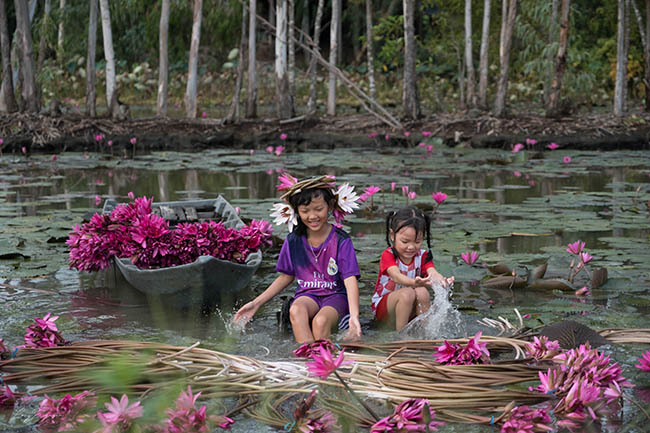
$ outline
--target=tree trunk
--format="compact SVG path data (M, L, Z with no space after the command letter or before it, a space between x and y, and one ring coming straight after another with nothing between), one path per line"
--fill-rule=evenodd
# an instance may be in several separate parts
M57 58L61 62L63 61L64 39L64 12L66 4L66 0L60 0L59 6L60 10L59 14L60 18L58 29L57 46Z
M94 117L96 116L96 55L97 33L98 5L97 0L90 0L89 24L88 33L87 61L86 88L86 111L89 116Z
M338 10L337 15L338 13L337 40L337 62L342 63L343 61L343 50L342 29L342 22L343 18L342 9L343 9L342 5L343 1L341 0L337 0L336 3Z
M624 95L623 98L623 112L628 112L628 107L629 97L628 99L629 89L627 76L628 70L627 65L629 61L629 51L630 29L630 0L626 0L625 5L625 21L624 28L625 26L624 49L624 55L626 60L625 77L625 84L623 88Z
M276 25L276 15L275 17L276 11L275 0L268 0L269 6L269 21L274 28Z
M372 4L371 0L366 0L366 36L367 58L369 93L371 98L376 99L376 88L374 67L373 38L372 9Z
M51 9L51 0L45 0L44 6L43 19L41 25L41 32L39 44L39 51L37 65L37 71L41 72L43 65L47 46L46 41L47 28L49 24Z
M312 55L309 69L311 74L307 112L310 114L316 113L317 97L316 84L318 65L316 55ZM314 50L318 50L321 30L321 24L324 6L324 0L319 0L315 20L315 24L313 41L315 45Z
M287 68L287 0L277 0L276 5L276 21L275 58L275 74L276 96L276 110L278 118L285 119L293 117L293 109L289 87L289 82Z
M244 54L246 49L247 27L246 29L247 19L247 10L243 3L242 5L242 24L238 64L237 71L237 75L233 97L230 108L225 120L229 123L232 122L239 122L240 116L240 94L242 85L242 81L245 67L245 59Z
M476 105L475 76L475 72L473 64L472 45L472 0L465 0L465 58L467 77L467 101L470 108L474 108Z
M186 111L186 117L191 118L196 118L197 114L197 95L198 65L198 60L202 14L202 0L194 0L193 21L190 50L189 57L188 76L186 91L184 99Z
M256 62L256 4L256 0L249 0L249 26L248 59L248 84L247 99L246 118L256 118L257 98L258 89L257 85Z
M555 73L552 82L546 112L546 117L554 117L559 115L559 107L563 76L566 68L566 59L567 55L570 26L570 0L562 0L562 7L560 25L560 37L557 55L555 62Z
M21 85L22 80L22 76L20 66L20 61L19 57L22 55L19 52L20 45L19 41L20 39L18 36L19 29L16 27L12 41L11 58L13 78L13 88L16 90L23 87ZM37 4L37 0L29 0L29 24L30 28L34 17Z
M543 97L544 104L548 104L550 96L551 87L554 71L554 62L552 50L548 50L548 56L546 60L547 65L544 80L544 99ZM551 18L549 24L549 36L548 43L551 45L556 44L558 32L557 26L558 22L558 6L559 0L552 0L551 7Z
M645 79L644 79L646 91L645 98L645 110L650 112L650 0L645 0L646 10L646 40L647 44L644 51L644 58L649 58L646 62L645 73Z
M18 108L14 93L10 48L11 42L9 38L5 0L0 0L0 44L2 64L2 84L0 88L0 112L6 113L18 111Z
M114 98L116 90L116 78L115 59L113 47L110 10L108 0L99 0L102 28L104 52L106 67L106 101L109 112L113 117L114 111Z
M484 0L484 10L482 28L482 33L480 51L479 78L479 91L478 102L481 108L487 108L488 69L489 30L490 25L491 5L491 0Z
M613 112L617 116L622 116L624 113L624 88L626 80L627 59L625 55L625 4L626 0L618 0L617 39L617 56L616 75Z
M507 89L508 84L509 64L509 60L515 21L517 8L517 0L504 0L504 3L508 2L506 14L507 18L505 25L502 25L502 31L501 40L502 44L500 48L500 72L497 85L497 92L495 101L494 114L498 117L504 115Z
M404 0L403 3L405 44L404 53L404 60L403 105L404 114L407 119L416 119L420 117L420 109L418 95L416 71L416 48L414 26L414 0Z
M291 100L291 105L294 106L296 93L295 80L296 73L295 66L295 44L294 39L295 17L295 7L294 0L288 0L288 72L289 92Z
M643 24L643 19L640 13L635 0L631 0L631 5L634 11L636 18L643 50L644 64L644 77L643 81L645 93L645 110L648 111L648 105L650 98L650 53L648 47L647 33ZM647 9L650 4L650 0L646 0L646 13L650 15L650 13Z
M18 31L21 59L22 83L22 96L26 105L24 108L27 112L37 113L40 109L40 103L36 83L33 55L33 45L31 33L31 27L29 23L29 16L27 0L14 0L16 15L16 23Z
M332 17L330 25L330 44L329 63L333 65L337 65L337 60L338 46L339 42L338 37L339 33L338 28L340 25L341 18L339 13L341 9L340 4L341 0L332 0ZM336 115L336 91L337 81L336 74L330 70L329 73L328 96L327 105L327 113L332 116Z
M162 0L161 16L159 26L159 73L157 99L157 116L162 117L166 117L168 112L168 79L169 73L168 50L168 39L170 7L170 0Z
M309 35L310 31L310 0L303 0L302 16L301 25L301 32L298 38L299 43L305 43L305 36ZM309 53L305 50L303 50L304 58L305 64L309 58Z

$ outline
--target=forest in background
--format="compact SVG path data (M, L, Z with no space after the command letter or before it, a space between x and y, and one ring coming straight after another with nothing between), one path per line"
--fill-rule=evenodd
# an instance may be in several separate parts
M0 112L78 110L95 117L95 104L106 106L114 118L126 115L122 108L127 104L151 107L159 116L170 115L166 102L185 105L180 115L192 118L206 108L232 105L228 118L251 117L258 117L257 106L273 105L272 117L290 118L304 112L336 114L337 105L364 107L393 127L397 117L409 118L468 109L489 110L499 117L517 109L556 117L583 110L609 112L619 115L650 106L645 96L650 74L650 60L647 37L650 33L650 1L529 0L331 0L184 0L89 0L0 0L0 28L2 48L2 87ZM253 9L257 21L245 16ZM318 68L313 57L322 59Z

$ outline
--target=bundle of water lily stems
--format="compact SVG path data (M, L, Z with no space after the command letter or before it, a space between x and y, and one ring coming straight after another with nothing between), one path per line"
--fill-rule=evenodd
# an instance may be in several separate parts
M174 384L190 384L193 390L202 392L202 398L233 397L251 402L275 400L276 404L268 405L264 410L247 408L247 413L271 424L279 424L282 420L271 412L289 395L307 395L316 387L329 389L320 398L321 402L333 411L350 416L362 425L371 422L353 400L342 401L344 385L332 375L325 380L310 376L303 358L267 361L200 348L197 343L189 347L178 347L157 343L103 340L72 343L66 346L32 349L20 349L13 359L0 361L4 382L11 384L44 384L32 394L93 390L99 393L110 393L118 391L95 379L110 372L110 361L118 356L123 367L141 370L141 379L130 385L130 392L144 396ZM513 404L535 404L551 398L548 394L528 391L524 382L538 381L538 371L546 371L551 361L532 362L525 358L524 348L528 341L523 339L483 336L480 341L487 342L490 353L498 354L490 364L468 365L441 365L433 361L432 353L443 340L416 340L385 343L360 343L345 346L345 359L355 362L341 367L337 372L357 395L369 402L399 402L412 398L426 398L440 419L459 422L489 422L491 414L497 416ZM612 343L650 343L650 329L610 329L599 332ZM452 343L467 343L467 339L448 340Z

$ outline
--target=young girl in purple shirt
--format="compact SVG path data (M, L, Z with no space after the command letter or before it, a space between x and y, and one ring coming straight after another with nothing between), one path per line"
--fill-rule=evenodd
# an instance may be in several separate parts
M286 191L282 197L287 202L274 205L275 224L288 222L290 232L282 246L276 269L280 274L264 292L238 310L234 318L235 323L244 324L251 319L260 307L278 294L295 280L299 285L290 307L289 314L295 339L299 344L329 338L333 327L338 324L339 329L349 328L345 339L358 339L361 335L359 316L359 292L357 280L360 274L352 242L348 234L328 221L330 214L340 223L346 214L358 207L356 194L347 183L335 189L334 178L325 176L300 181L285 173L280 179L279 190Z

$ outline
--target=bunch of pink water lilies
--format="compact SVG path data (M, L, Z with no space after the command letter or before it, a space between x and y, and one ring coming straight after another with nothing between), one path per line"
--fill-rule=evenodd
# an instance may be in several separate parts
M181 391L175 403L175 408L168 408L165 412L166 417L155 424L139 425L143 418L143 412L144 408L139 400L131 403L127 395L123 394L119 400L111 395L110 402L105 403L106 411L94 411L97 401L97 396L89 391L84 391L74 396L67 394L62 399L54 399L46 395L37 412L41 429L48 431L91 431L95 433L117 433L133 431L141 431L162 433L210 432L216 427L227 430L235 421L227 416L207 415L207 406L203 405L198 409L196 402L201 393L193 394L192 389L189 385L186 391Z
M239 229L227 228L223 223L211 221L191 223L182 223L171 229L169 223L161 217L151 213L152 198L141 197L128 204L120 204L108 215L95 213L88 223L75 226L66 243L70 248L69 259L70 267L87 271L96 271L108 268L113 257L130 258L137 267L147 269L168 267L194 262L200 255L210 255L223 260L244 263L248 255L260 248L271 246L272 226L265 220L252 220L250 224Z

